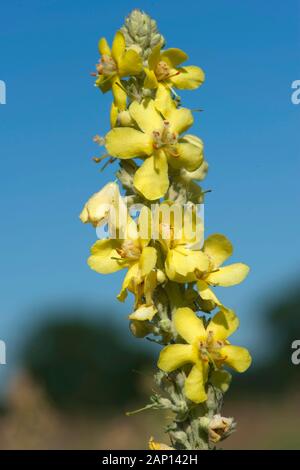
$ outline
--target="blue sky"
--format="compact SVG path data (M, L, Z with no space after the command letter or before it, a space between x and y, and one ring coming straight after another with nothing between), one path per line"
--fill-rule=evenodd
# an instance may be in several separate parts
M252 266L251 274L245 284L219 292L225 303L235 308L241 318L241 326L235 340L250 346L255 356L263 353L265 344L263 324L264 307L299 277L299 127L300 107L291 104L291 83L300 77L299 36L300 14L299 1L218 0L214 1L153 1L47 0L7 0L1 4L0 53L0 77L7 85L7 104L0 106L1 178L1 263L0 338L7 342L8 361L11 365L24 335L39 320L39 308L50 303L85 303L114 310L119 317L121 329L127 334L126 314L131 310L131 299L123 306L113 299L118 290L122 274L105 277L90 271L86 264L89 247L96 238L93 229L80 223L78 215L87 197L113 178L116 165L100 174L91 157L98 151L91 139L96 133L103 134L108 130L109 99L94 88L90 73L98 59L97 42L102 35L111 40L126 14L136 7L143 9L155 18L170 47L180 47L190 55L190 63L202 66L206 73L206 83L196 92L184 93L185 106L204 109L203 113L197 114L193 132L203 138L210 171L203 187L213 190L206 200L206 233L223 232L235 245L234 261L243 260ZM6 373L1 366L0 376Z

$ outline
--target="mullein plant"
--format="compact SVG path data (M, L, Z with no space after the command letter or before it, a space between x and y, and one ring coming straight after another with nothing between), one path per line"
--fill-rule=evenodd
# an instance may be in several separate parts
M110 221L109 237L100 239L92 246L88 264L96 273L107 274L122 270L126 272L118 298L123 303L129 291L134 296L134 304L129 317L131 331L135 337L150 339L162 346L158 359L155 375L156 391L144 409L168 410L170 418L165 429L171 442L163 444L150 438L149 449L190 449L210 450L234 431L235 425L233 418L222 416L223 395L229 388L231 375L227 368L243 373L252 364L248 349L230 344L229 338L239 326L239 320L234 311L222 303L212 289L216 286L228 287L240 283L248 275L249 267L242 263L222 265L232 255L233 249L231 242L222 234L211 234L202 244L203 222L197 211L198 204L203 203L205 193L197 183L205 178L209 166L204 158L203 143L197 136L187 133L195 121L192 111L180 105L179 90L196 90L205 80L204 72L198 66L184 64L188 59L186 53L177 48L166 48L164 39L157 29L156 22L143 12L134 9L114 36L111 47L103 37L99 43L100 60L96 66L96 85L103 93L112 92L113 99L110 110L110 129L104 137L96 136L95 141L106 149L103 156L95 159L97 163L107 158L107 163L118 162L117 180L108 183L86 203L80 216L81 220L98 228ZM163 216L164 208L171 211L176 208L195 230L186 233L181 227L176 227L174 211L166 222ZM156 236L148 229L153 223L153 205L158 209ZM139 204L138 217L130 216L130 208Z

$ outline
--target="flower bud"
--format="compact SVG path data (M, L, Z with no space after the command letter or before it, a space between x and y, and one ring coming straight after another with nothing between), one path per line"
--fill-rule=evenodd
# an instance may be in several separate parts
M137 9L135 9L126 17L124 26L122 26L121 30L124 35L126 42L126 46L130 49L133 45L139 47L142 52L143 59L147 59L153 48L159 43L164 43L164 39L157 29L157 25L155 20L154 20L148 15L142 11Z
M79 217L83 223L91 223L95 227L99 226L108 218L111 207L113 206L115 207L120 204L121 197L119 192L119 188L117 184L111 182L106 185L98 192L93 195L88 201L85 205Z
M208 170L208 163L205 161L203 161L199 168L193 171L188 171L185 169L181 169L180 175L182 179L188 182L189 181L194 179L200 181L204 180L207 174Z
M124 110L126 111L121 111L118 113L117 120L117 124L118 126L129 127L133 125L133 121L130 114L128 110Z
M165 282L166 281L166 277L163 271L159 269L158 268L156 273L157 277L157 280L158 284L161 284Z
M227 418L223 417L219 414L215 414L217 415L214 415L210 422L208 426L208 430L209 438L212 442L216 443L225 438L233 432L234 432L236 424L234 423L234 419L232 418Z

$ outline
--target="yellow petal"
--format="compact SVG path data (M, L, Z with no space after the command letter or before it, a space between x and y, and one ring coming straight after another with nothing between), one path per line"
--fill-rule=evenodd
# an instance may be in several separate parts
M111 128L115 127L117 120L119 112L118 107L116 106L114 102L113 102L111 106L110 115L110 122Z
M167 159L164 152L160 152L146 159L139 169L136 172L133 180L134 186L146 199L151 200L155 200L163 197L168 189L169 185L168 172L168 166Z
M189 143L185 143L182 139L177 146L178 156L169 158L169 162L172 167L177 169L184 168L188 170L188 171L192 171L196 170L200 166L203 161L203 154L202 150L198 147L194 145Z
M103 75L98 75L96 81L95 80L95 85L101 89L102 93L106 93L108 91L112 88L113 81L115 77L114 76L110 77L107 77Z
M157 89L156 96L154 101L156 109L166 118L167 118L170 113L173 109L176 109L176 106L173 99L172 99L170 90L165 86L163 84L159 84Z
M143 206L140 212L140 214L138 218L138 224L139 236L141 244L144 247L148 245L150 241L152 232L153 223L151 210L146 206Z
M235 332L239 325L239 318L235 315L234 311L224 308L223 308L212 318L207 327L207 331L212 331L216 340L220 340L222 341L226 340L229 336Z
M155 75L154 71L147 68L144 68L145 75L146 75L144 83L144 87L147 88L152 89L156 89L158 86L158 82Z
M187 66L182 68L176 69L179 73L173 76L169 80L172 84L174 86L179 89L195 89L199 87L203 83L205 79L205 75L202 69L198 67L194 66Z
M141 73L143 69L142 62L140 55L135 51L131 49L128 49L120 58L118 62L118 70L121 77L132 75L137 75Z
M119 31L117 31L114 38L112 46L112 50L111 53L114 60L117 64L124 53L125 51L126 45L124 35Z
M181 178L188 182L190 184L192 184L194 179L200 181L204 180L207 174L208 170L209 167L207 162L203 161L199 168L194 171L190 172L186 170L182 169L180 174Z
M252 360L248 350L242 347L229 345L225 345L220 351L221 354L225 360L225 364L226 364L235 370L239 372L243 372L247 370L251 364Z
M158 362L158 367L162 370L166 372L171 372L177 369L190 362L194 362L195 358L195 353L193 347L190 345L177 344L173 344L166 347L161 351Z
M194 365L185 382L185 386L184 388L185 394L187 398L195 403L201 403L207 400L207 394L205 390L205 384L207 380L207 365L201 361L198 361L196 365Z
M158 43L152 50L148 58L148 61L149 69L153 70L156 66L160 59L160 52L162 45L161 43Z
M187 307L183 307L177 309L174 315L174 324L176 330L179 334L186 342L191 344L200 338L206 338L207 335L202 319L198 318L195 312L191 309Z
M94 270L99 273L103 274L112 273L120 270L126 267L126 263L120 257L115 248L120 248L120 240L107 239L98 241L91 247L91 255L88 259L88 265Z
M114 98L114 102L118 109L122 111L126 109L127 97L127 95L117 75L112 80L112 90Z
M167 63L170 67L175 67L179 65L183 62L187 60L188 58L187 54L180 49L176 48L171 48L166 50L161 53L160 60L161 60Z
M108 218L110 211L112 207L116 208L120 202L120 198L121 198L118 185L112 182L107 184L98 192L92 195L91 197L85 205L83 210L80 215L80 218L83 223L90 223L95 227L102 224Z
M242 263L235 263L233 264L219 268L216 272L210 273L205 279L209 284L218 286L222 286L226 287L235 285L241 283L245 279L249 272L249 267Z
M144 276L148 274L155 268L157 259L157 253L155 248L151 247L145 247L142 252L140 258L140 263L141 275Z
M157 312L157 308L152 305L149 306L143 305L136 310L131 314L129 315L129 319L134 320L140 321L144 321L148 320L151 321Z
M165 263L166 273L170 280L173 280L177 282L192 282L197 280L196 270L202 272L206 271L208 267L208 260L204 253L199 250L190 250L186 248L180 246L173 249L169 250ZM179 279L177 276L178 273Z
M208 300L212 301L217 305L221 305L221 303L214 293L208 286L208 285L205 281L201 280L200 279L197 283L197 285L199 292L200 297L204 300Z
M105 38L101 38L98 44L98 47L100 55L106 55L110 56L111 55L111 51L109 46Z
M108 133L105 138L106 148L109 154L115 157L122 158L126 159L144 155L150 155L152 151L152 145L151 141L147 135L142 132L132 128L126 127L114 128L110 131Z
M190 110L186 108L181 108L179 109L173 109L169 112L167 113L167 117L170 123L170 129L178 134L180 134L186 131L193 123L193 118L192 114Z
M149 274L146 275L144 279L143 288L146 305L152 305L153 301L153 295L154 291L158 284L158 271L156 271L152 270Z
M213 268L217 268L227 259L231 256L233 252L233 248L231 243L224 235L218 234L214 234L209 236L204 243L203 249L205 253L209 256L213 264Z
M140 277L139 264L137 261L136 263L132 264L128 270L123 281L122 287L120 292L117 297L119 301L124 301L127 295L126 291L127 289L133 292L134 292L134 287L141 281Z
M131 104L129 109L131 116L137 124L142 131L148 134L151 134L153 130L160 130L163 126L163 121L161 117L157 111L154 105L154 101L151 99L146 99L139 103L135 101Z

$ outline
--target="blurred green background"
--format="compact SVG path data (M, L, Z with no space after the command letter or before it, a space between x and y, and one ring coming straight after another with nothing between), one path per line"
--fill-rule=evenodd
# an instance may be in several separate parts
M167 441L161 429L164 420L170 418L161 412L149 410L129 417L125 416L126 411L134 410L146 404L153 385L151 372L155 366L155 360L159 347L142 340L130 341L123 331L107 317L107 312L97 312L104 320L98 321L86 320L96 315L87 309L67 306L62 306L54 311L40 311L40 318L50 318L33 330L22 346L18 359L18 368L11 381L2 405L0 423L0 449L34 448L75 448L114 449L145 448L147 437L153 436ZM268 335L265 346L267 353L264 360L256 363L246 374L235 376L230 389L226 395L223 414L237 418L238 431L220 446L230 449L300 449L300 418L299 407L300 391L299 368L291 363L291 343L296 338L300 338L299 316L300 302L300 286L296 286L265 310L265 318Z

